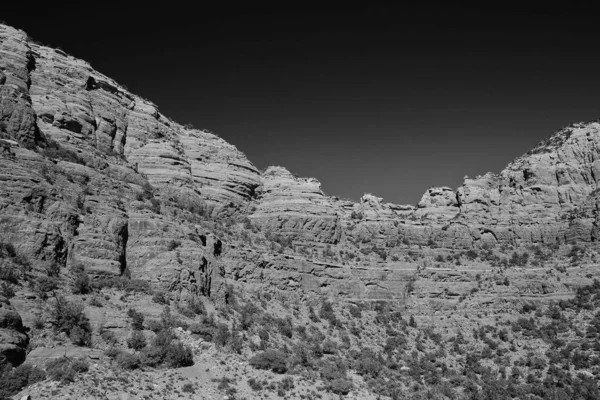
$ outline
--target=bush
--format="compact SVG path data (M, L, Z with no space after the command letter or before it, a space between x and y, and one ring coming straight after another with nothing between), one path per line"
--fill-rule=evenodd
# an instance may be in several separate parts
M172 240L168 243L167 247L167 250L170 251L172 251L181 246L181 242L177 240Z
M117 343L117 339L115 335L112 331L102 331L102 332L100 335L104 342L110 345L114 345Z
M116 361L119 366L123 369L129 370L133 370L139 368L141 364L140 359L137 355L126 352L120 352L116 357Z
M63 357L48 361L46 364L46 371L50 379L66 383L74 382L76 374L82 372L88 372L89 367L86 361L81 359L71 359L67 357Z
M340 379L335 379L326 385L327 390L339 395L346 395L354 389L353 383L348 379L343 378L338 378Z
M8 299L9 299L13 298L16 294L14 290L11 285L5 282L1 282L3 283L0 286L0 296L2 296Z
M255 391L260 391L264 388L263 387L262 383L254 378L248 378L247 381L248 384L251 389Z
M0 399L7 399L20 391L25 387L45 379L46 375L44 371L38 368L28 364L24 364L11 370L8 366L0 366Z
M90 293L92 288L91 286L90 279L82 264L79 263L74 265L71 269L72 273L74 274L74 278L71 289L74 294L85 294Z
M132 328L137 331L140 331L144 329L144 318L143 314L134 309L130 308L127 313L127 314L132 320Z
M53 305L50 310L51 318L56 330L65 333L70 337L74 344L81 345L89 345L91 342L91 328L88 317L83 312L84 305L80 303L73 303L69 302L62 296L57 296Z
M47 293L56 290L58 287L58 281L56 278L45 276L40 276L35 282L34 289L40 298L43 300L47 299Z
M164 359L167 365L173 368L189 366L194 365L193 358L192 350L181 342L177 341L166 346Z
M138 351L144 348L147 344L146 339L143 333L139 330L134 330L131 336L127 339L127 343L128 347Z
M284 373L287 371L286 360L287 358L285 354L277 350L269 349L252 357L249 362L254 368L261 369L270 370L276 373Z
M166 297L164 292L157 292L153 294L152 301L158 304L165 305L169 304L169 302L167 298Z
M190 383L185 383L182 388L182 392L187 393L189 393L194 394L195 392L194 386Z

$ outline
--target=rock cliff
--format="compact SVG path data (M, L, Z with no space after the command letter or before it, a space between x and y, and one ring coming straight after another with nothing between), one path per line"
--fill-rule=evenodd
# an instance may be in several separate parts
M81 263L92 277L119 276L143 279L182 298L195 293L217 295L227 282L243 281L286 291L353 298L401 298L407 279L418 268L409 252L420 251L430 262L436 248L449 251L490 246L556 245L570 241L595 242L598 237L598 197L600 126L598 122L579 123L560 130L498 173L468 179L456 190L447 187L429 188L416 206L390 204L373 195L364 195L358 203L324 195L316 178L298 178L282 167L269 167L262 173L234 146L210 132L182 126L160 113L157 106L95 70L86 62L37 43L20 30L0 24L0 191L0 238L36 263L57 262L65 275L72 264Z

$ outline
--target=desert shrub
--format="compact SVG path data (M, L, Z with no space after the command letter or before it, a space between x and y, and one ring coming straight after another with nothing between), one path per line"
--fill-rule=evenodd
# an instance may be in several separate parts
M34 284L34 289L40 298L44 300L48 297L47 293L58 289L58 281L55 277L41 276L37 278Z
M88 304L91 306L98 307L102 307L103 305L99 297L97 296L92 296L90 299Z
M194 364L193 359L193 354L190 348L185 345L179 341L175 341L166 346L165 351L164 359L166 364L173 368L181 367L190 366Z
M176 249L181 246L181 242L177 240L171 240L167 245L167 249L168 251L172 251Z
M79 373L88 372L89 370L89 365L87 361L85 359L81 358L76 358L72 360L71 361L71 367L75 372Z
M34 315L33 319L32 324L35 329L43 329L45 325L45 321L44 318L38 315Z
M164 327L161 321L152 319L146 322L147 329L151 330L152 332L156 333L163 329L164 329Z
M49 360L46 364L46 372L49 378L53 380L68 383L74 382L77 373L83 372L87 372L89 368L87 362L81 359L72 359L67 357L57 358L58 359Z
M8 242L0 242L0 256L4 257L13 258L17 255L17 252L13 244Z
M47 377L43 370L28 364L24 364L12 369L9 365L0 365L0 399L7 399L12 398L12 396L20 391L27 386L43 380Z
M8 299L9 299L13 298L16 294L12 286L6 282L2 282L0 286L0 296L2 296Z
M155 292L152 298L152 301L158 304L164 305L168 305L169 303L169 301L166 296L164 292L158 291L159 292Z
M127 313L127 315L131 318L132 322L132 328L137 331L143 330L144 328L144 318L143 314L132 308L130 308Z
M213 341L216 345L221 347L225 346L228 342L231 336L231 334L227 325L222 323L219 323L216 327L213 337Z
M192 296L188 301L187 305L187 309L193 313L195 315L205 315L206 313L206 309L203 302L202 301L199 297L196 296Z
M19 280L19 275L17 269L12 265L8 264L4 264L0 270L0 280L2 280L6 282L14 284L18 284Z
M213 336L213 332L212 328L201 323L194 323L190 325L188 329L191 333L196 334L203 338L204 340L208 341L212 341Z
M138 330L134 330L129 338L127 339L127 343L128 347L138 351L144 348L147 344L146 339L142 331Z
M49 262L45 267L45 269L47 276L52 277L58 277L60 273L60 266L58 263L54 262Z
M509 263L511 266L515 266L524 267L527 265L529 258L529 253L525 252L521 254L516 253L518 252L513 252L510 259L509 258Z
M336 353L337 352L337 348L336 344L332 341L328 339L323 342L322 347L323 354L326 354L331 355Z
M240 328L243 330L249 330L256 321L256 319L260 313L260 309L257 306L250 302L247 302L240 311Z
M111 331L103 330L100 335L104 342L110 345L114 345L117 343L117 339L114 333Z
M162 213L161 212L161 210L160 201L155 198L151 198L153 199L150 199L151 206L150 209L153 213L158 214Z
M287 370L286 362L287 356L283 353L277 350L271 349L267 349L267 350L252 357L249 362L254 368L261 369L270 370L277 373L285 373Z
M326 385L326 389L336 394L341 395L346 395L355 388L354 387L353 382L346 378L338 378L340 379L335 379Z
M141 351L139 355L141 364L145 366L151 367L155 367L159 366L162 362L164 353L162 349L154 346L147 346Z
M116 357L116 361L119 367L123 369L129 370L133 370L139 368L141 364L139 356L126 352L120 352Z
M261 391L263 388L263 384L259 381L252 377L247 379L247 382L250 388L255 391Z
M342 323L338 320L336 316L332 306L330 302L324 300L321 305L320 313L319 314L320 318L328 320L331 325L341 327Z
M471 249L467 251L464 254L467 258L468 259L472 261L476 259L478 256L478 254L476 250Z
M189 393L194 394L195 392L194 386L191 383L187 383L183 385L181 390L185 393Z
M278 329L281 335L286 336L284 337L292 338L293 334L293 325L291 317L288 316L287 318L277 318L275 321Z
M364 216L362 212L360 212L352 211L351 216L352 219L354 219L358 220L363 219Z
M80 303L73 303L68 301L62 296L57 296L50 310L51 318L56 330L67 334L75 345L89 345L91 342L91 328L89 320L83 312L84 305Z
M75 294L86 294L90 292L92 288L91 286L90 279L82 264L77 262L71 269L74 276L74 279L71 286L72 292Z
M349 305L348 308L349 311L351 316L354 318L361 318L362 316L362 312L361 308L354 305Z

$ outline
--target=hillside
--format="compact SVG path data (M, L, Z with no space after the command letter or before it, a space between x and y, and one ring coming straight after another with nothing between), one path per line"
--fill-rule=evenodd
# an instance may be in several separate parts
M231 398L378 398L582 398L598 398L600 290L597 280L600 122L577 123L558 131L498 173L464 180L460 188L430 187L416 206L389 204L368 193L357 203L326 195L315 178L300 178L278 165L259 171L243 153L213 133L180 125L160 113L157 106L61 50L46 47L15 28L0 24L0 234L1 274L0 353L4 359L5 395L32 393L35 398L206 398L226 395Z

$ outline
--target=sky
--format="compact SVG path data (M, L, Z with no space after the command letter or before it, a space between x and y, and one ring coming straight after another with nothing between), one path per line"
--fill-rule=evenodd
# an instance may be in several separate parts
M0 20L27 32L34 39L90 62L93 67L158 105L161 112L178 122L214 132L237 147L261 170L270 165L283 165L295 175L318 178L327 194L357 201L365 192L383 197L385 202L415 205L430 186L460 186L465 176L475 177L489 171L497 173L544 138L570 123L595 119L600 116L600 77L599 26L594 13L585 10L551 9L460 8L457 4L439 6L433 3L417 6L310 7L263 8L256 4L245 6L185 6L173 1L153 9L149 3L137 4L124 2L112 8L107 2L95 9L68 1L53 3L49 9L19 6L18 2L3 5Z

